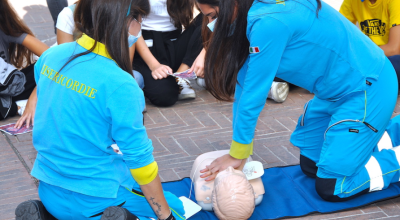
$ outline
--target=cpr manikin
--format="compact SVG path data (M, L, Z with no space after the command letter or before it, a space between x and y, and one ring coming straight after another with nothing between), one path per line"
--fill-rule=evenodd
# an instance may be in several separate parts
M200 170L204 168L217 158L226 154L229 154L229 150L222 150L205 153L196 158L192 168L190 177L194 185L195 198L203 210L210 211L214 210L219 219L248 219L253 212L255 206L261 203L265 190L261 178L247 180L246 176L242 171L236 170L231 167L219 173L214 181L206 182L204 178L200 178ZM253 160L249 157L247 163Z
M254 210L255 206L255 198L253 188L247 179L245 174L241 170L236 170L230 166L225 170L219 173L216 177L214 184L214 188L212 194L212 203L213 209L217 217L221 220L229 220L233 219L244 220L250 218Z

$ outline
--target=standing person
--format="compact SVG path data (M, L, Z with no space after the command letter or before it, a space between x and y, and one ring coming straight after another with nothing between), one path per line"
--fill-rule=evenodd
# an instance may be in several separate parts
M63 9L63 8L68 6L68 1L66 0L46 0L50 13L54 22L54 27L56 35L57 33L56 27L57 21L57 19L59 14Z
M390 120L396 103L398 87L395 72L390 62L379 47L374 44L350 22L327 4L319 0L295 0L291 1L259 0L221 0L217 8L206 4L208 0L197 0L203 14L217 17L205 64L206 83L211 93L218 99L224 101L234 100L233 109L233 137L230 153L215 160L205 169L201 171L207 182L214 179L217 173L229 167L242 168L247 157L252 154L254 133L258 117L264 107L269 88L275 76L306 89L316 96L305 105L304 114L299 117L297 126L291 137L292 144L300 148L300 166L305 174L316 179L315 185L317 193L326 201L344 201L366 193L387 188L390 183L399 182L400 158L400 143L400 116ZM378 144L383 135L384 141Z
M344 0L339 12L354 24L359 23L362 32L367 36L384 51L385 55L388 57L395 69L397 74L397 78L400 79L400 0Z
M7 117L16 115L19 109L21 115L25 108L25 104L17 106L17 102L28 99L30 95L35 96L35 92L31 92L35 89L36 85L34 78L33 63L34 65L33 56L34 54L40 56L44 51L48 49L48 46L34 37L32 32L18 16L7 0L0 0L0 79L0 120L1 120ZM32 109L32 106L28 105L27 109Z
M153 147L143 124L143 111L145 102L142 90L138 86L131 73L132 65L129 59L129 47L139 38L142 18L150 11L148 0L93 0L91 1L79 1L75 10L75 24L84 35L75 42L64 44L51 48L42 55L35 66L35 79L38 85L38 102L33 133L33 145L38 152L31 175L39 180L39 196L41 201L28 201L20 204L16 210L17 219L28 219L46 211L43 207L57 219L102 219L106 220L119 219L183 219L184 211L182 203L177 197L168 192L163 192L158 172L158 167L152 155ZM111 146L115 142L124 155L116 154Z
M133 63L135 69L143 75L145 86L144 93L151 103L157 106L173 106L178 100L189 99L194 99L196 95L188 80L169 76L174 72L181 72L190 68L202 49L201 30L202 14L193 19L194 0L150 0L151 9L150 13L143 22L142 36L136 44L136 51Z

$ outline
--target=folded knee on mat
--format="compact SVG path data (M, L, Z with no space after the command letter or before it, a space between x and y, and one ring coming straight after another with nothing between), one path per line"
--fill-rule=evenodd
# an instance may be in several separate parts
M333 202L340 202L347 201L354 198L367 193L370 191L367 189L352 195L351 196L342 198L337 195L334 195L336 182L336 179L325 178L321 178L317 177L316 180L315 184L316 190L319 196L326 201Z
M315 186L318 194L324 200L332 202L339 201L338 199L340 199L338 196L334 195L335 187L336 183L336 179L321 178L317 177L316 178Z
M315 178L316 178L316 174L318 170L318 167L317 167L315 162L308 158L302 155L300 155L300 166L304 174L310 177Z

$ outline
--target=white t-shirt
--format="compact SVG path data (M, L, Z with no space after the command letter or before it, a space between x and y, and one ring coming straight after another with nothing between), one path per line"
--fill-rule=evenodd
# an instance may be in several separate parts
M73 35L73 33L75 29L75 25L74 21L73 12L71 8L70 7L66 7L59 13L57 21L56 28L66 33Z
M151 10L150 13L143 22L142 27L143 30L158 31L166 32L171 31L173 31L177 29L174 25L170 16L168 13L167 8L167 0L149 0Z

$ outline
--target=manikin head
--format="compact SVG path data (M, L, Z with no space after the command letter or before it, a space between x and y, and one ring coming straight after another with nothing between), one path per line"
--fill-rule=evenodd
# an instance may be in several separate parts
M245 174L241 171L233 169L232 167L228 167L227 169L219 173L216 178L214 183L214 187L212 195L212 199L213 207L215 213L220 220L229 220L233 219L244 220L250 218L254 210L255 206L255 200L253 188L247 179Z

